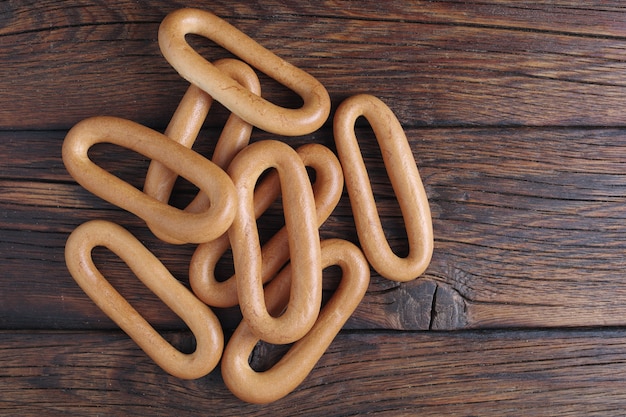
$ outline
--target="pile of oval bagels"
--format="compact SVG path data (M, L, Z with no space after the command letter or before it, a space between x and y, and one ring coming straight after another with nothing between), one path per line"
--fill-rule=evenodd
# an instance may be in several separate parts
M198 9L181 9L166 16L159 29L159 44L164 57L190 84L164 134L125 119L110 117L94 117L79 122L67 133L62 150L64 165L77 182L94 194L140 217L157 237L170 244L197 243L189 270L190 291L172 276L162 263L127 230L109 221L95 220L82 224L73 231L66 244L66 263L72 276L89 297L163 369L174 376L187 379L203 377L220 363L224 382L235 395L248 402L267 403L286 396L304 380L362 299L370 281L370 266L387 279L403 282L418 278L430 263L433 247L433 233L428 202L409 143L395 115L381 100L367 94L350 97L337 108L332 124L338 157L324 145L312 143L294 149L280 140L249 141L253 127L281 136L307 135L319 129L331 114L328 91L312 76L281 59L217 16ZM183 353L170 344L117 292L96 267L90 254L95 246L105 246L123 260L135 275L188 325L196 340L195 352ZM365 116L374 132L405 223L409 246L408 257L396 257L386 240L354 129L357 117ZM100 142L116 144L151 158L143 192L95 164L88 156L89 148ZM319 229L337 205L346 185L360 246L341 239L320 240ZM191 149L214 99L231 111L210 160ZM251 66L296 92L304 102L298 109L279 107L262 98L259 80ZM292 344L287 353L271 368L260 373L250 367L249 355L260 340L272 344ZM286 225L261 248L257 220L280 194ZM185 41L187 33L207 37L240 58L208 62ZM243 319L224 348L224 333L211 307L229 307L239 305ZM184 210L167 204L178 175L185 178L201 190ZM333 265L342 269L341 281L330 299L322 305L322 270ZM236 275L222 282L215 279L214 267L230 246ZM315 171L313 184L306 168Z

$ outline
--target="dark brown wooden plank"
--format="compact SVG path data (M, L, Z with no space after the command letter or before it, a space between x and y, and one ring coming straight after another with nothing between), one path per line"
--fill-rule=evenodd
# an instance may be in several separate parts
M474 131L464 139L464 132L453 132L436 147L430 145L426 152L447 153L449 158L429 160L423 153L423 165L439 167L435 176L446 175L446 186L433 193L432 202L437 219L438 248L430 270L447 271L445 280L469 303L461 305L467 313L466 322L478 327L551 324L560 325L582 325L587 320L594 320L596 324L616 324L617 317L603 309L609 306L619 307L624 299L623 279L622 188L626 183L623 170L624 138L621 131L592 131L548 130L541 134L534 130L522 130L510 135L503 131L490 136L487 131ZM587 299L594 309L584 313L580 308L588 295L594 293L595 297ZM437 179L428 176L429 169L423 168L428 182L439 183ZM452 264L440 254L445 253L455 260Z
M374 274L369 292L347 328L437 329L502 327L624 325L626 292L623 283L624 215L626 134L620 129L554 129L407 129L429 198L433 217L436 245L433 261L422 279L406 284L391 283ZM0 281L0 316L4 328L83 328L112 326L79 290L67 272L62 258L65 238L78 224L91 219L107 219L125 225L159 256L177 278L186 283L188 263L194 249L192 245L174 246L158 242L137 217L122 211L81 189L64 170L58 155L63 132L0 134L0 153L7 156L7 179L0 180L1 199L0 244L7 255L0 263L5 277ZM365 127L358 131L390 241L399 253L407 251L402 222L371 133ZM109 275L158 327L175 328L181 324L133 280L128 280L128 269L111 255L101 254ZM141 156L106 147L94 156L121 177L140 187L149 161ZM323 237L338 237L357 242L346 195L321 232ZM279 206L261 223L262 236L268 236L282 224ZM294 146L311 140L332 146L329 132L288 141ZM216 131L204 131L198 151L210 155L210 142ZM181 200L188 200L192 189L183 183L177 189ZM238 319L228 310L222 317L232 325ZM329 276L326 287L330 292L337 278ZM270 137L257 132L254 140Z
M345 7L332 8L332 15L336 15L366 18L376 13L381 20L423 21L454 25L467 25L488 27L511 28L530 30L609 37L623 37L624 29L620 17L624 11L623 3L616 1L592 1L588 2L572 1L557 1L545 0L533 2L512 2L505 0L467 1L462 2L438 0L434 1L390 2L382 5L373 1L365 1Z
M500 0L452 1L213 1L207 5L184 1L46 1L0 1L0 254L0 415L359 415L624 415L624 332L600 326L624 326L623 252L626 143L623 70L626 33L624 4L618 1L540 0L532 3ZM183 6L207 7L270 49L319 78L330 91L334 109L346 96L366 91L384 98L405 126L428 193L434 221L436 246L431 266L418 282L395 284L374 275L366 297L309 377L291 396L265 407L242 403L225 389L218 369L199 381L183 381L166 375L83 294L64 268L63 247L69 232L88 219L108 219L124 225L155 253L183 284L194 245L173 246L157 241L139 220L81 189L65 171L60 156L64 134L73 124L86 117L112 113L163 130L187 85L161 57L156 40L158 24L168 12ZM131 303L176 346L190 350L194 341L182 322L132 276L120 260L100 248L93 255L104 273ZM358 129L389 239L399 253L407 252L400 215L370 132ZM104 145L93 156L107 168L141 188L148 159ZM346 195L322 230L322 235L357 241ZM211 113L197 149L208 155L227 112L218 105ZM298 105L295 96L263 77L264 95L282 105ZM261 343L250 360L260 368L284 349ZM286 140L293 145L313 141L332 146L329 124L314 135ZM282 222L278 206L262 220L262 235L269 236ZM228 54L210 43L194 38L192 44L211 60ZM239 319L237 308L217 311L228 335ZM180 207L193 195L194 189L181 180L173 202ZM339 277L327 272L324 285L328 297ZM413 332L412 330L487 329L456 332ZM272 137L255 130L255 140ZM569 326L596 327L583 331ZM226 260L220 270L230 270Z
M619 0L578 2L574 0L521 2L513 4L505 0L489 0L458 2L446 0L428 1L388 1L384 6L374 0L366 0L356 3L344 1L324 1L313 3L305 3L294 0L269 0L261 4L253 2L230 2L217 0L211 3L211 9L223 16L234 17L271 19L276 17L296 19L299 15L317 17L357 18L375 20L428 21L447 24L520 28L553 32L578 33L608 37L623 37L625 28L619 22L624 10L623 5ZM117 0L114 8L100 2L77 1L62 4L49 0L44 0L35 5L18 2L4 4L2 11L6 18L10 19L11 25L0 28L0 35L21 32L47 31L53 25L65 22L68 15L81 22L97 16L102 21L115 22L127 16L131 22L152 23L174 8L191 7L183 1L166 2L154 1L137 7L136 3L126 0ZM32 19L19 19L21 11L31 9L39 14L32 14Z
M626 33L620 23L623 15L618 5L561 3L546 2L512 6L504 2L395 2L386 2L383 10L378 2L354 3L319 2L304 6L296 2L273 2L257 5L214 2L210 7L268 48L319 78L327 87L335 105L349 95L366 91L387 99L405 125L581 125L620 126L626 124L621 110L625 88L621 73ZM73 3L65 7L57 2L19 3L5 6L0 15L0 51L3 100L11 104L0 108L0 129L66 129L85 117L102 114L120 115L155 127L164 127L187 85L161 57L156 40L158 24L169 11L192 3L153 2L148 6L121 1ZM263 82L268 99L294 106L298 100L271 83ZM200 50L214 60L226 54L208 42L199 42Z
M123 334L102 332L2 333L0 339L0 413L25 416L46 415L191 415L254 416L258 415L341 416L364 414L397 416L473 415L490 416L513 415L613 416L622 415L626 399L623 387L626 382L626 339L620 330L591 330L593 331L549 332L543 331L439 333L382 333L340 334L305 381L290 395L272 404L259 406L241 402L225 388L218 368L206 377L193 381L183 381L165 374ZM184 334L166 334L178 346L187 346L190 338Z

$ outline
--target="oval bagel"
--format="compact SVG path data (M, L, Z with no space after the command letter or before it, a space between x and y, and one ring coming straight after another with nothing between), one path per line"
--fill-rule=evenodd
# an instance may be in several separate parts
M213 370L219 361L223 350L224 338L220 323L215 314L174 277L169 272L163 264L129 232L120 226L107 221L93 220L81 225L72 232L67 241L65 251L65 258L68 269L77 283L102 311L106 314L123 330L163 369L174 376L185 379L194 379L204 376ZM122 259L130 268L135 275L188 325L196 340L196 350L192 353L182 353L165 340L145 319L107 280L98 270L91 257L92 249L97 246L105 246Z
M253 143L242 150L233 160L228 170L237 190L237 214L228 232L233 256L239 302L243 317L261 338L271 343L290 343L302 337L313 325L319 312L322 294L322 273L320 265L320 243L313 191L304 163L295 150L285 143L273 140L266 140ZM290 256L297 279L292 280L291 296L287 310L279 317L270 316L265 305L262 278L262 256L254 206L254 190L258 179L268 168L275 168L279 177Z
M308 134L320 128L330 114L330 97L322 84L309 74L284 60L268 50L227 22L210 12L197 9L186 8L177 10L167 15L160 25L158 35L160 49L166 59L184 79L200 87L232 112L253 125L269 132L287 136L295 136ZM292 90L302 98L303 104L300 108L294 109L277 106L245 88L200 55L189 45L185 38L186 34L196 34L212 40L245 62Z
M226 232L235 216L236 192L233 184L226 172L204 157L163 135L151 129L127 120L114 117L101 116L83 120L74 126L66 135L62 148L63 161L68 171L76 181L86 189L103 199L140 217L147 223L159 228L161 234L181 243L201 243L215 239ZM211 205L205 211L198 213L189 213L162 202L150 196L95 164L89 157L88 152L92 145L103 142L112 143L132 150L152 159L158 160L165 164L168 168L189 180L210 197Z
M430 262L434 245L431 215L427 197L409 143L399 122L389 107L379 99L371 95L361 94L349 98L342 102L335 114L333 126L338 155L343 167L346 186L360 243L368 260L376 271L384 277L394 281L405 282L416 278L422 274ZM405 257L398 257L392 250L385 236L382 226L368 175L354 129L356 119L363 115L370 124L376 137L391 184L398 201L404 221L409 244L409 254Z

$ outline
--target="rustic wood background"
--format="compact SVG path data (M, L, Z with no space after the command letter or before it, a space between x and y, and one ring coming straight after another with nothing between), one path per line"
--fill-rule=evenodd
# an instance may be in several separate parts
M0 1L0 332L0 415L358 415L622 415L626 406L626 256L626 7L619 1L332 1L305 2L289 1L42 1ZM194 247L161 244L137 218L100 200L78 186L65 170L59 153L66 131L85 117L105 114L129 118L162 132L187 86L160 54L157 41L158 24L170 11L187 6L206 8L223 17L269 49L315 76L327 87L335 108L344 98L357 93L375 94L391 107L405 127L430 200L436 245L431 265L421 279L405 284L391 283L374 274L366 298L309 377L289 396L265 407L242 403L223 386L219 369L197 381L182 381L164 373L82 293L65 268L63 250L67 236L79 223L98 218L119 222L138 236L182 282L187 282L187 266ZM178 346L191 346L191 336L180 320L130 275L122 262L104 250L94 253L106 276L159 329ZM370 130L365 123L358 130L390 241L400 254L406 250L402 221ZM140 187L149 161L142 156L103 145L94 149L94 158L116 174ZM356 241L346 196L320 233ZM195 149L209 154L228 112L218 106L211 114ZM264 95L285 106L298 104L292 93L262 77ZM279 138L294 146L311 141L333 146L330 121L319 132L299 138ZM191 42L211 60L230 55L210 42L193 36ZM217 311L228 334L239 320L236 308ZM280 225L280 211L273 210L262 224L265 237ZM187 202L194 189L180 181L174 204ZM331 292L337 280L326 275L325 288ZM254 141L272 136L255 130ZM267 345L255 356L272 355Z

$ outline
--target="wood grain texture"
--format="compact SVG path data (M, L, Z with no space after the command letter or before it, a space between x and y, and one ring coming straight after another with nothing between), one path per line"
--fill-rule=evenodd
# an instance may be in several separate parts
M386 2L384 7L378 2L321 2L306 7L297 2L238 3L217 1L206 6L241 29L269 49L315 76L331 91L334 104L355 93L368 92L393 102L393 107L404 125L574 125L623 126L626 120L621 111L625 87L621 75L626 33L620 22L620 6L608 7L603 3L576 8L574 3L541 2L530 7L511 6L502 1L460 5L455 2ZM187 85L160 55L156 39L158 24L167 13L186 3L157 1L140 7L130 2L46 2L31 3L5 1L0 18L0 51L3 100L13 103L0 109L0 129L66 129L83 118L100 114L118 115L155 127L163 127ZM297 105L296 99L271 83L264 83L265 94L272 100ZM200 51L212 60L228 55L210 42L196 41Z
M0 415L353 415L623 415L626 402L623 386L626 312L623 200L626 193L626 83L623 76L626 51L626 10L621 1L540 0L535 2L483 1L222 1L8 1L0 2L0 302ZM423 179L433 216L436 249L430 267L419 280L401 285L374 275L366 297L308 379L289 397L263 408L243 403L226 391L218 371L196 381L183 381L166 375L102 314L70 278L62 256L66 238L76 226L90 219L110 219L128 228L186 285L193 245L172 246L158 241L138 219L83 190L67 173L61 161L61 144L68 129L83 118L104 114L125 117L163 132L187 85L161 56L157 42L158 25L168 12L187 6L206 8L225 18L269 49L318 78L329 90L334 109L346 97L359 93L376 94L390 106L404 126ZM176 346L189 351L194 342L183 323L134 278L120 260L100 248L93 253L98 266L130 302ZM400 254L407 252L401 217L371 132L363 121L357 131L389 241ZM91 152L97 163L139 188L150 160L103 144ZM346 194L320 233L358 242ZM194 149L209 156L228 112L216 104ZM280 138L255 130L252 140L281 139L294 147L311 141L333 147L330 119L321 130L305 137ZM262 75L263 95L284 106L298 106L298 98ZM250 358L255 367L264 368L285 349L261 343ZM279 203L259 223L265 240L283 223ZM230 55L210 42L192 36L189 41L210 60ZM180 180L171 203L181 208L197 190ZM227 333L237 325L241 313L235 308L216 311ZM324 294L328 297L339 281L336 269L324 274ZM232 272L228 254L218 267L223 277Z
M167 375L148 359L124 334L99 332L1 333L0 348L3 365L0 369L0 414L28 416L43 415L69 415L92 416L101 415L154 416L216 414L227 416L289 415L294 416L349 416L360 412L380 416L507 415L619 416L623 414L626 353L626 341L622 331L583 331L561 332L532 331L528 332L404 333L352 333L339 335L305 381L287 397L265 406L242 403L227 390L222 381L219 369L199 380L183 381ZM170 333L166 335L175 345L188 347L189 339L185 334Z
M432 263L420 281L403 284L391 283L374 273L369 292L347 327L351 328L388 328L412 330L502 327L625 325L624 251L626 227L622 208L626 187L623 165L626 152L626 134L620 129L406 129L425 185L433 216L436 247ZM0 151L8 156L7 179L0 180L3 213L0 226L4 231L0 243L11 256L5 260L7 280L0 281L4 326L12 328L88 328L94 325L111 326L79 290L67 272L62 258L66 236L81 222L99 218L118 222L131 230L162 259L180 281L187 282L189 261L195 247L191 245L175 246L159 242L137 218L97 198L74 183L63 168L60 159L49 156L59 153L63 133L16 132L0 135ZM399 254L406 249L406 241L402 221L372 134L365 126L357 130L389 240ZM104 252L100 254L107 276L145 309L147 315L163 328L177 328L181 321L162 311L162 304L148 294L121 261ZM142 156L108 146L94 153L95 160L140 188L149 162ZM339 237L358 243L346 194L322 230L322 237ZM259 222L262 236L268 237L283 224L279 205ZM209 156L218 130L204 130L196 149ZM331 133L322 131L314 136L288 140L294 146L314 140L332 146ZM186 183L178 183L175 203L181 205L196 191ZM237 323L238 313L228 310L220 313L229 326ZM337 277L327 276L327 291L333 290ZM256 131L254 141L271 137ZM18 295L29 290L30 296L26 303ZM233 270L225 260L220 271Z

